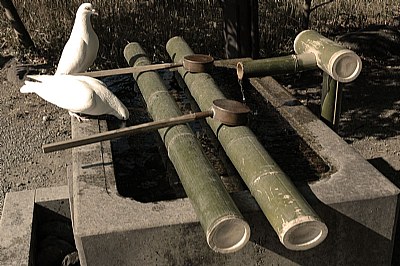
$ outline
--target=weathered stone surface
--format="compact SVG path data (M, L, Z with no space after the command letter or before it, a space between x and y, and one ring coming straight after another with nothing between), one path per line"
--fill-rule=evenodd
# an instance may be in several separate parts
M31 265L34 261L34 253L36 240L35 237L36 233L34 224L36 211L35 208L41 206L51 211L67 218L70 218L68 195L68 186L60 186L62 187L40 188L34 190L30 190L15 192L11 192L7 193L2 216L0 222L0 265Z
M0 265L29 265L32 224L34 205L34 201L35 191L30 190L26 191L13 193L6 193L5 202L3 212L0 223Z
M268 91L263 94L289 122L316 152L324 159L332 169L320 180L297 188L326 223L329 229L329 234L325 241L315 248L305 251L297 252L286 249L281 243L251 195L246 191L232 194L233 199L251 227L252 234L249 242L244 248L233 254L219 254L212 251L207 245L203 232L189 201L185 199L152 203L142 203L129 199L120 197L112 190L108 192L104 186L104 172L77 175L83 171L77 168L74 177L74 205L75 235L82 265L95 265L99 264L118 265L253 265L261 264L298 265L390 265L393 246L393 237L399 190L330 129L303 106L297 105L284 105L285 102L294 100L279 86L275 86L270 77L263 80L252 80L253 87L268 87ZM93 165L95 168L101 160L100 152L97 157L93 158L93 163L86 161L85 166ZM74 161L78 162L87 156L83 153L74 153ZM105 166L112 167L108 161L103 161ZM112 179L110 170L106 177ZM74 127L83 125L75 122Z

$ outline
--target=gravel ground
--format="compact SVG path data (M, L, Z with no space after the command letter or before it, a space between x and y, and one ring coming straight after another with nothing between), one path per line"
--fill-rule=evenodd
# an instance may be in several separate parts
M0 130L0 214L2 210L5 194L10 191L30 190L41 187L46 187L63 185L67 185L67 166L71 164L71 151L69 150L45 154L40 150L43 144L70 138L71 134L70 123L70 117L68 112L44 101L35 94L21 94L19 90L21 83L15 75L15 65L9 63L0 70L0 82L1 86L0 103L0 119L1 123Z

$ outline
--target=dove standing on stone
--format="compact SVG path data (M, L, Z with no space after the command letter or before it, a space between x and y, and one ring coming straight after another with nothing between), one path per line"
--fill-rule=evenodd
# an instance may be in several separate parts
M79 114L99 116L106 114L116 116L118 119L125 120L129 119L129 112L125 105L109 90L103 82L94 78L86 76L62 75L29 75L26 77L35 81L30 81L26 80L24 85L20 89L20 93L35 93L45 100L57 106L68 110L71 116L75 117L80 121L87 120Z
M75 20L70 37L64 48L55 74L72 74L86 71L88 67L92 65L96 58L99 46L99 41L97 36L92 27L90 19L92 15L99 15L90 3L82 3L77 11Z

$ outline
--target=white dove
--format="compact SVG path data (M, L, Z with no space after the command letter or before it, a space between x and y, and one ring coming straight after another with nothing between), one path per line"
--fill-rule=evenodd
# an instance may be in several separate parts
M90 19L92 15L99 15L90 3L82 3L77 11L75 20L70 37L65 46L61 55L55 75L56 74L70 74L84 72L92 65L96 58L99 46L99 41L97 36L92 27Z
M76 117L78 121L87 120L78 114L94 115L95 116L106 114L116 116L118 119L125 120L129 119L129 112L125 105L108 89L104 83L97 79L86 76L62 75L29 75L26 77L36 81L30 81L26 80L24 85L20 89L20 93L35 93L45 100L57 106L68 110L71 116Z

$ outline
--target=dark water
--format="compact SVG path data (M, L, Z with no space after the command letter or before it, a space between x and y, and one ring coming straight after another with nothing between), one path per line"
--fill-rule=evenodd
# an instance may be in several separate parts
M136 134L114 140L111 141L116 179L116 184L119 194L126 197L130 197L143 202L173 199L182 193L179 192L179 183L177 189L173 186L176 175L172 165L167 158L165 149L157 131ZM152 120L146 109L146 105L140 93L139 89L135 86L135 82L131 75L123 75L109 78L103 80L116 95L120 98L130 111L130 118L124 126L130 126L144 123L152 121ZM108 121L109 130L121 127L121 122L114 119Z

